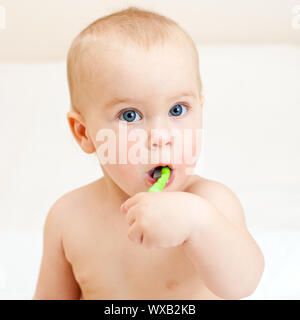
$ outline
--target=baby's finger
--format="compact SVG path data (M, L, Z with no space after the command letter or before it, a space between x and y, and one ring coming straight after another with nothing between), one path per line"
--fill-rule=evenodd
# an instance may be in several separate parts
M149 237L148 237L144 235L143 238L142 245L147 249L154 249L154 245L153 245L152 241L150 241Z
M129 226L133 224L132 223L136 220L136 210L134 210L134 206L132 206L127 212L126 217L125 215L126 219L126 220Z
M128 235L129 239L138 244L140 244L143 239L143 236L141 230L137 225L138 224L132 224L128 231Z
M140 192L136 194L135 195L128 199L122 204L120 208L121 212L126 213L127 213L130 208L134 205L138 203L145 195L145 192Z

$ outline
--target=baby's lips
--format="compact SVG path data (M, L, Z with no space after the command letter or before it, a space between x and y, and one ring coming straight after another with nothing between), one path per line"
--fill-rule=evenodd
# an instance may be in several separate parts
M149 170L147 172L151 177L154 172L155 168L168 166L172 171L174 169L172 164L168 163L163 163L161 162L157 164Z

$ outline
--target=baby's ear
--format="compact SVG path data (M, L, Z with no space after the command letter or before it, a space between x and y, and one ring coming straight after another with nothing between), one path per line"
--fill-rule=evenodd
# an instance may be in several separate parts
M83 151L87 153L91 153L95 152L95 148L91 139L88 134L88 133L85 122L83 118L77 111L72 110L67 113L67 119L71 130L74 137L79 145Z
M201 109L203 107L204 103L204 97L202 94L200 97L200 103Z

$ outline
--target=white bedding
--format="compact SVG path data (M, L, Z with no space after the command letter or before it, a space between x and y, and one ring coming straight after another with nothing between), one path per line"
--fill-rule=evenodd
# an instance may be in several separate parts
M260 283L255 292L249 297L244 299L300 299L300 252L299 248L300 238L300 229L287 229L249 229L252 235L264 253L265 261L265 270Z
M250 229L251 234L256 240L264 253L265 259L265 270L260 283L255 292L250 296L243 299L300 299L300 252L299 248L300 238L300 229ZM42 231L18 229L13 229L1 228L0 233L0 299L31 299L34 292L39 270L42 251Z

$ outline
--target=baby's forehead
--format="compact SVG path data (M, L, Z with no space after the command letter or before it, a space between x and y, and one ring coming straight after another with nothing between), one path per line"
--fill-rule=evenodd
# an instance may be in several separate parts
M166 43L154 45L148 48L143 47L117 39L91 39L85 42L81 50L82 54L77 61L77 77L78 81L73 94L83 103L87 103L87 97L91 104L105 100L104 96L133 96L139 99L142 95L145 101L156 93L158 97L175 95L180 90L183 92L193 90L198 94L201 90L201 82L198 67L197 55L186 41L181 43L172 41Z
M147 48L142 47L132 43L126 43L121 40L109 40L92 41L86 45L86 58L82 60L83 71L87 69L90 75L94 73L96 77L104 79L109 76L116 78L125 73L138 75L138 77L147 76L154 73L161 75L165 68L170 74L170 78L175 72L180 76L185 71L197 71L197 59L191 47L186 43L181 46L171 41L163 44L157 44Z

